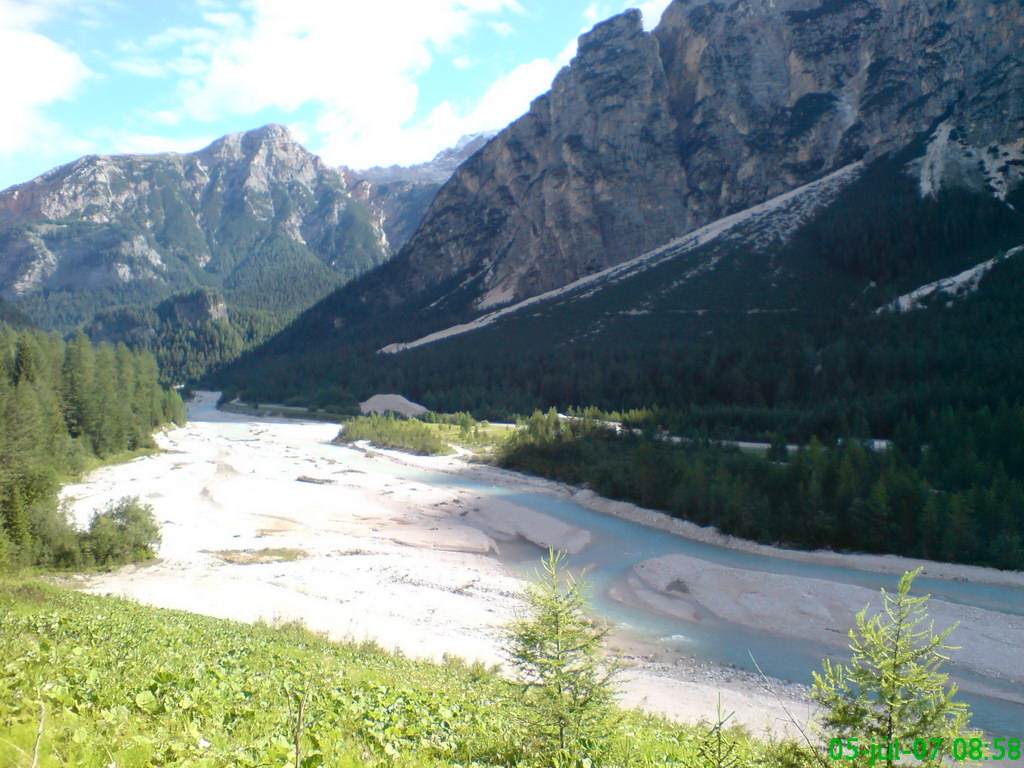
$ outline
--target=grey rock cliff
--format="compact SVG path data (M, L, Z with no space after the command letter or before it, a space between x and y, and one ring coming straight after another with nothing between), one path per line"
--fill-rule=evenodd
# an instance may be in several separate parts
M677 126L677 150L687 178L686 208L692 222L703 223L757 203L822 176L854 160L869 160L904 148L945 121L957 127L970 144L1011 143L1024 136L1024 62L1019 53L1024 36L1024 5L1018 2L974 0L746 0L736 2L676 1L669 7L655 32L670 85L672 110Z
M465 305L462 316L531 296L628 259L719 218L747 208L855 162L905 150L912 156L936 155L908 169L950 182L957 177L1001 191L1020 182L1019 162L1024 138L1024 4L1016 0L675 0L653 33L644 33L636 10L611 18L580 38L579 53L532 108L460 167L436 197L416 234L376 280L364 282L326 304L324 313L341 313L352 303L378 312L441 286L452 286L450 306ZM977 150L995 147L994 160L979 172ZM956 152L928 150L928 137Z
M628 257L674 236L684 225L682 172L675 150L675 130L657 40L643 31L639 12L631 11L602 23L580 38L577 56L556 78L550 92L534 101L528 113L507 128L459 168L433 201L425 221L402 255L409 281L406 290L418 290L469 269L483 284L477 306L486 307L545 290Z
M174 320L180 323L187 322L197 323L202 322L213 322L228 319L228 313L226 303L223 298L214 292L204 291L197 291L190 294L172 297L165 302L160 309L170 314Z

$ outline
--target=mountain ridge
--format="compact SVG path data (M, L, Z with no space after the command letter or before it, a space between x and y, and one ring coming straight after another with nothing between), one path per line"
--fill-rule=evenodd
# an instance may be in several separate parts
M856 161L870 162L921 145L916 161L924 179L930 150L949 171L942 184L1007 190L1020 184L1024 128L1024 69L1013 52L1013 37L1024 37L1024 11L1015 3L915 0L900 5L870 0L760 0L739 4L712 1L672 3L652 33L643 32L638 12L627 12L601 23L580 38L579 53L531 109L464 163L438 193L414 237L388 264L326 299L300 321L301 333L334 335L343 346L348 332L380 317L404 315L420 336L552 289L634 257L697 228L763 202ZM976 155L997 146L1001 164L991 173L975 168ZM634 150L656 144L653 156Z
M642 31L637 13L620 14L581 37L579 54L528 112L463 164L437 195L418 232L396 257L318 303L281 334L216 380L255 396L301 397L306 374L363 397L373 380L433 407L497 414L515 409L592 404L613 408L718 398L711 383L751 398L780 403L801 388L816 392L814 356L860 347L844 334L882 327L945 327L939 306L924 319L895 318L871 324L873 310L916 288L969 269L1020 244L1024 143L1024 70L1011 41L1024 36L1024 7L1017 3L851 0L762 0L739 2L673 2L652 34ZM599 277L688 235L776 199L857 163L857 176L827 203L792 222L768 221L744 243L729 237L683 252L617 283ZM635 237L605 265L539 244L605 226L616 237L630 230L614 223L636 211L657 216L672 234L658 233L651 248ZM649 119L662 129L665 163L634 163L620 148ZM775 385L750 369L761 393L750 395L719 360L753 358L759 354L777 356L764 364L786 383ZM977 317L989 300L1004 300L994 281L1014 268L1000 263L982 283L968 310L951 313L951 337L967 334L955 318ZM624 374L636 391L624 391L605 377L616 361L631 360L640 368ZM617 208L615 217L603 217L571 196L576 188ZM567 223L530 218L546 215L544 199L566 201ZM954 384L930 380L932 402L953 403ZM625 132L606 141L586 132L597 123ZM648 205L630 189L646 179L657 203ZM1004 391L975 382L972 403ZM568 160L583 152L587 162L568 170ZM887 340L893 357L911 353ZM781 349L771 333L802 350ZM609 241L593 236L589 245L600 250ZM615 120L633 114L624 129Z
M31 319L42 327L64 330L82 326L105 340L150 348L161 362L168 382L201 376L208 365L223 363L282 326L287 319L336 287L382 262L411 235L440 184L420 179L423 174L440 177L483 140L474 136L403 175L401 168L390 169L393 181L383 185L356 177L356 170L332 167L301 145L284 125L272 124L226 135L191 153L87 155L0 192L0 293L4 298L4 317L21 325ZM182 313L164 309L200 295L210 296L210 307ZM199 353L183 351L195 333Z

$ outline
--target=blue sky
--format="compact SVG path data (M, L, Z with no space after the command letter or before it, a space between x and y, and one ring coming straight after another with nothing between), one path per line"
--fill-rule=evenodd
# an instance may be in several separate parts
M331 163L356 167L424 161L465 134L503 126L525 111L531 99L547 90L555 73L574 54L576 37L596 22L629 7L641 7L648 28L655 24L669 0L305 0L0 0L0 105L0 190L87 153L194 151L218 136L275 121L289 126L300 140Z

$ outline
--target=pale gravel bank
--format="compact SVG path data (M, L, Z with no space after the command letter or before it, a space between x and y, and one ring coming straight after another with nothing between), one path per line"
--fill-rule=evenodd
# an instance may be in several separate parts
M651 525L675 534L768 554L888 572L914 567L914 561L818 553L792 553L743 542L661 515L553 482L447 457L417 457L375 450L370 457L357 449L327 445L337 432L337 425L252 417L215 411L215 394L202 392L190 407L193 423L159 437L164 453L100 470L65 492L80 523L107 501L133 494L152 504L164 531L159 563L89 579L88 591L128 596L146 603L246 621L295 619L339 639L371 638L409 654L440 659L446 653L500 664L502 629L521 606L521 580L492 556L506 541L524 539L540 546L579 551L588 544L589 532L497 498L483 497L467 490L396 478L387 469L392 461L505 487L570 498L592 509ZM625 653L639 663L622 677L623 700L688 721L712 717L718 705L755 730L785 730L789 711L804 722L811 713L800 686L773 683L773 692L757 676L668 653L659 647L616 638ZM669 613L708 606L716 593L738 595L750 585L728 573L662 558L640 563L617 598ZM225 563L217 551L291 547L307 554L298 560L246 565ZM927 563L929 574L1024 585L1024 575ZM830 605L835 593L783 577L763 599L780 599L796 587L820 606ZM758 606L737 599L738 608L725 619L772 630ZM674 577L697 586L683 599L667 587ZM990 644L982 653L999 657L1000 649Z

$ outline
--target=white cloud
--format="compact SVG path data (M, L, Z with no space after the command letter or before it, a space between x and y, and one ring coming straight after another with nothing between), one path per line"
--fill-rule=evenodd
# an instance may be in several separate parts
M120 68L151 77L170 72L180 77L177 106L160 112L160 122L171 125L170 113L180 113L182 122L189 119L211 121L233 115L253 115L270 109L291 113L312 106L318 115L306 126L311 136L320 135L319 149L333 162L364 165L423 159L444 145L430 140L442 130L435 119L410 128L419 100L418 77L430 67L436 57L449 54L456 40L480 25L490 24L500 35L515 32L507 17L526 12L517 0L376 0L372 3L338 2L331 0L251 0L240 7L245 16L206 0L201 4L205 25L193 28L169 28L139 46L126 46ZM525 82L538 83L532 97L545 90L556 67L533 64L509 74L499 85L512 95L526 87ZM485 113L512 113L514 108L489 107L472 119L467 113L454 116L460 125L480 122ZM455 67L468 68L473 60L465 54L452 58ZM454 124L443 133L459 135ZM154 61L166 63L162 73Z
M479 101L467 108L461 108L448 101L439 104L422 123L411 127L399 127L376 136L372 142L351 143L344 132L336 132L321 151L329 162L345 163L344 159L366 151L367 157L382 158L368 162L346 162L357 167L381 163L405 164L429 159L438 149L454 145L461 136L483 131L503 128L527 112L532 100L548 90L557 72L569 62L577 50L575 39L553 58L540 58L520 65L494 83Z
M135 134L137 135L118 135L112 143L118 147L118 153L131 154L147 154L171 152L188 153L196 151L210 144L216 137L173 138L157 135Z
M574 39L554 59L540 58L519 66L493 84L485 95L466 117L467 129L463 130L463 134L493 128L503 127L527 111L532 100L549 89L555 76L575 55L577 45Z
M585 20L588 24L593 25L616 14L631 8L637 8L642 12L644 21L644 28L650 30L657 26L662 14L670 4L672 0L648 0L644 2L633 2L617 0L617 2L609 2L609 0L600 0L589 5L584 11L583 15Z
M640 3L633 6L639 8L643 15L645 29L650 30L656 26L660 20L663 13L670 4L672 0L649 0L648 2Z
M169 110L157 110L155 111L141 111L141 116L159 125L174 126L181 124L183 117L179 111Z
M150 58L140 57L128 60L120 60L113 62L112 66L118 70L143 77L154 78L167 76L172 71L167 64Z
M329 162L360 167L381 163L407 164L428 159L440 148L451 146L462 136L482 131L503 128L526 112L532 100L548 90L557 72L569 62L576 51L576 41L572 40L556 57L535 59L517 67L494 83L479 101L468 108L461 108L448 101L439 104L422 123L411 127L396 126L367 140L356 142L343 130L336 130L320 151ZM364 151L366 157L379 159L353 161L345 158L360 157Z
M31 151L45 152L56 142L72 141L59 126L46 117L45 108L56 101L72 97L78 87L91 73L79 57L49 38L34 31L35 26L47 20L62 3L51 0L39 0L30 4L8 0L0 0L0 73L31 73L31 77L6 76L2 90L3 118L0 122L0 154Z
M66 4L66 0L62 1L48 0L37 0L33 2L26 2L22 0L0 0L0 28L9 29L31 29L40 23L50 18L55 10Z
M503 22L491 22L489 25L494 32L501 36L506 37L511 36L515 34L515 28L510 23L502 21Z
M593 3L586 8L583 15L586 22L590 24L595 24L604 18L606 14L603 13L601 6L597 3Z

